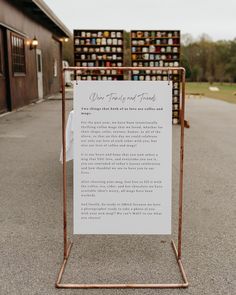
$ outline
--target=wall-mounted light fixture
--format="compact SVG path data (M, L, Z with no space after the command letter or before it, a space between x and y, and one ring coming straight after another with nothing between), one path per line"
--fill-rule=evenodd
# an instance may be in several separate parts
M38 45L38 41L35 35L34 37L30 44L30 49L36 49Z
M66 44L69 40L69 38L65 37L66 38L62 38L58 39L61 41L59 42L65 42Z

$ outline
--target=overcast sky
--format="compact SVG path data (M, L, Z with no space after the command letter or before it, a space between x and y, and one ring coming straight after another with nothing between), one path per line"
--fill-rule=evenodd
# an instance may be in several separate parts
M195 38L204 33L208 34L213 40L226 39L232 39L236 38L236 0L143 0L44 0L48 5L70 30L77 29L124 29L129 31L131 29L179 29L183 33L189 33Z

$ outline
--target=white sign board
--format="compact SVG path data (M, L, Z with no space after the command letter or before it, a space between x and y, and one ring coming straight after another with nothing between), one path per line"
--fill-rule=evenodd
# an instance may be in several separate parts
M74 83L74 189L74 234L171 234L171 198L172 134L172 83L165 81L79 81Z

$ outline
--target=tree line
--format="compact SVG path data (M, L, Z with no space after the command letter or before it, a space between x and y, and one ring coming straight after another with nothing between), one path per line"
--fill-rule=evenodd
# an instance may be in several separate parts
M186 68L186 76L189 81L200 82L236 82L236 38L233 40L227 40L213 41L205 34L201 36L198 40L193 40L192 36L187 34L182 36L181 57L181 65Z

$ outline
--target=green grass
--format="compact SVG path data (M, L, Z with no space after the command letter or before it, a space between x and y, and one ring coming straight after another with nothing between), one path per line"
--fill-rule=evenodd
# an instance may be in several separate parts
M200 94L203 96L207 97L226 101L231 103L235 103L236 105L236 83L212 83L214 84L207 83L187 82L186 85L186 94ZM219 91L215 92L209 90L210 85L211 86L217 86L219 89Z

